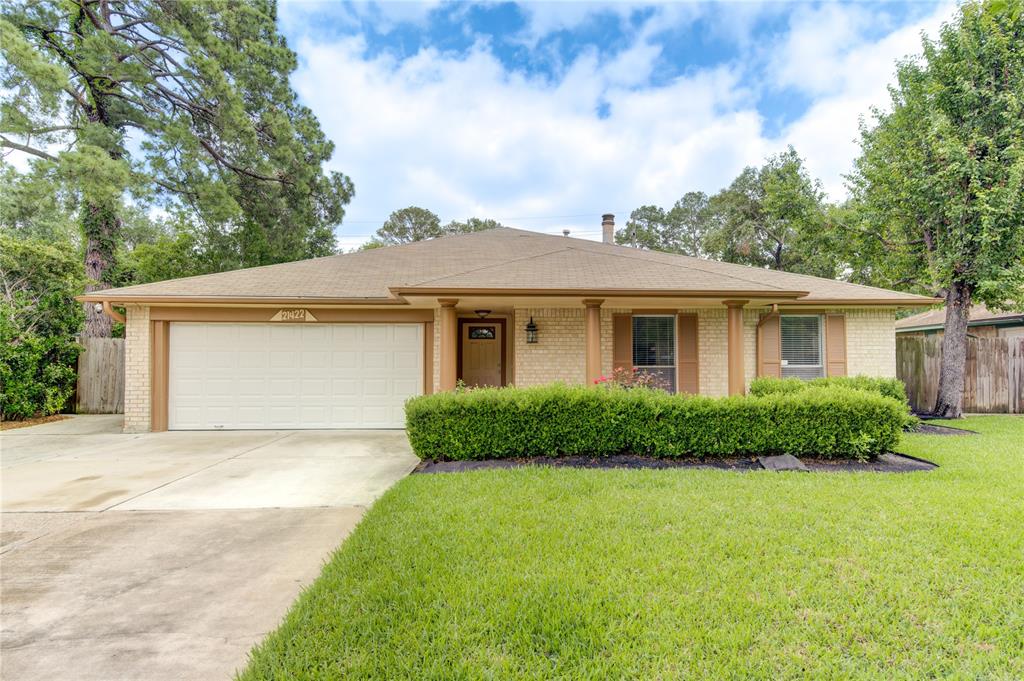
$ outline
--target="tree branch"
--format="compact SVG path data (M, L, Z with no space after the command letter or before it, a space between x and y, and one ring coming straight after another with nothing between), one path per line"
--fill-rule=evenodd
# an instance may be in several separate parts
M42 150L38 149L22 144L15 142L0 134L0 146L23 152L43 159L56 162L58 158Z

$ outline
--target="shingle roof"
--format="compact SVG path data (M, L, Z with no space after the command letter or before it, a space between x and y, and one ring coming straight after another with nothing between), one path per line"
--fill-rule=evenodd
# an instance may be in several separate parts
M945 325L946 309L942 307L924 312L898 320L895 325L897 330L910 330L928 328L937 328ZM969 315L969 326L983 325L987 323L1020 321L1024 325L1024 311L993 312L989 310L982 304L976 304L971 307Z
M346 254L106 290L87 295L82 299L121 302L152 299L221 299L242 302L251 299L291 299L366 302L400 302L398 295L454 290L615 292L678 292L686 295L707 292L799 298L801 303L829 302L919 305L935 301L919 296L814 277L509 228L498 229Z

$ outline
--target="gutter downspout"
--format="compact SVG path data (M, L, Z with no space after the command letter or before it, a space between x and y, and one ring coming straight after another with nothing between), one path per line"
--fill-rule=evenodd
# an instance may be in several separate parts
M110 301L102 301L102 310L106 315L110 317L115 321L121 323L125 323L126 319L124 315L118 312L112 308Z

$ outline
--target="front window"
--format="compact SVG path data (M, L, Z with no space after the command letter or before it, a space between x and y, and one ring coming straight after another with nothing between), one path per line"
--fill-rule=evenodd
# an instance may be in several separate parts
M781 372L783 378L794 377L808 380L824 376L822 317L818 315L782 315L780 319L781 327Z
M657 376L659 385L669 392L676 393L676 364L675 317L667 314L657 316L633 316L632 321L633 355L633 364L639 371Z

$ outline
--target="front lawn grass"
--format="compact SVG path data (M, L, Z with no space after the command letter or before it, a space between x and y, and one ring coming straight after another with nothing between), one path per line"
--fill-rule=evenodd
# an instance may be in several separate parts
M812 678L817 679L1024 678L1024 417L985 416L950 424L979 431L977 436L904 435L898 450L940 464L940 469L923 473L741 473L713 470L585 470L534 468L410 476L378 500L275 632L254 650L243 679L364 678L390 679L573 678Z

